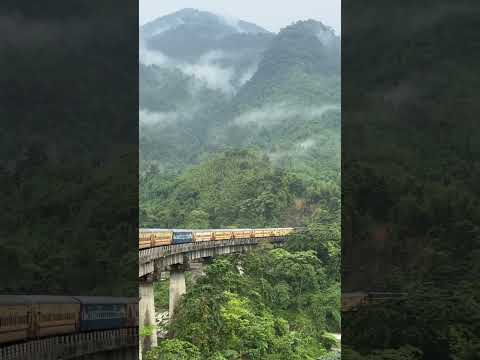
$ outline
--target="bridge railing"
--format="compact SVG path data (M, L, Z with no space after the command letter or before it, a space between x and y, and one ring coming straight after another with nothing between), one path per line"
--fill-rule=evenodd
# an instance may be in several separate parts
M139 341L137 328L124 328L120 329L75 334L41 339L7 346L0 349L0 360L44 360L73 359L82 356L99 352L138 346Z
M219 241L214 241L196 242L184 244L162 246L141 250L139 256L139 262L142 263L148 262L159 258L177 254L195 251L217 247L233 246L258 244L259 240L258 238L248 238L244 239L235 239Z
M139 251L139 259L140 263L148 262L158 258L183 253L218 247L246 245L255 245L261 242L283 242L287 238L284 236L277 236L279 237L257 238L252 238L236 239L212 241L204 241L173 245L167 245L144 249Z

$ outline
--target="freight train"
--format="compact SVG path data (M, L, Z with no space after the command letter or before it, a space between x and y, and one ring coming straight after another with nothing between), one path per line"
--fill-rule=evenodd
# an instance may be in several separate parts
M140 229L139 234L139 250L144 249L161 246L182 244L195 242L208 241L221 241L234 239L257 238L283 237L291 234L297 229L291 228L272 228L250 229L215 229L193 230L171 229Z
M138 298L78 296L60 296L38 295L29 296L17 295L0 295L0 346L5 344L26 341L53 336L60 336L92 331L134 327L138 327Z

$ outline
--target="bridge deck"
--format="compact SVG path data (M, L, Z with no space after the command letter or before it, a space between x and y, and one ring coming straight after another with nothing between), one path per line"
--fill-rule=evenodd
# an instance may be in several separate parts
M98 331L46 338L7 346L0 348L0 360L43 360L74 359L83 356L100 352L116 350L117 349L138 347L139 341L137 328L125 328L113 330Z
M227 254L235 252L241 252L248 251L262 242L275 243L283 243L286 239L285 235L277 237L251 238L224 240L195 242L183 244L161 246L145 249L139 251L139 278L155 272L156 270L164 271L168 270L168 267L174 264L182 264L189 261L193 261L201 258Z

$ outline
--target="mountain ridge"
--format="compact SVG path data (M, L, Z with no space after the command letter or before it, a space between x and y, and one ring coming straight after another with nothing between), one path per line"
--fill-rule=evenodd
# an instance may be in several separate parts
M167 27L173 28L185 24L198 24L207 21L220 23L229 27L238 32L253 33L270 33L269 31L253 23L239 19L227 17L210 12L191 8L185 8L176 12L165 15L154 19L140 26L140 30L144 35L151 36L157 32L162 30Z
M141 65L140 89L141 93L141 152L145 161L155 163L162 171L196 164L208 155L230 149L254 148L268 155L278 166L303 167L306 161L311 167L331 169L323 172L329 179L337 179L339 171L340 115L340 39L331 28L316 20L305 20L293 23L285 27L277 34L257 34L231 33L220 40L207 37L214 35L207 30L202 36L208 46L190 58L181 55L157 66ZM177 46L181 50L188 46L174 37L175 29L159 34L168 45ZM270 37L262 44L251 39ZM212 44L222 44L222 49L213 50ZM180 31L187 37L188 27ZM143 162L142 169L149 167ZM178 19L178 15L167 19Z

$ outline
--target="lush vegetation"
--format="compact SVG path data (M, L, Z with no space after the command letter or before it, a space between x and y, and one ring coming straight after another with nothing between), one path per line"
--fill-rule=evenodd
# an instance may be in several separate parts
M305 226L307 231L292 237L283 249L263 248L245 255L217 258L206 267L206 275L188 285L189 290L178 307L167 332L169 336L147 355L147 359L207 359L211 360L258 359L277 360L339 358L338 345L331 333L340 333L340 114L339 39L327 28L315 21L293 23L278 35L229 35L220 40L226 50L234 37L244 45L262 53L258 66L251 79L244 84L235 83L234 92L226 94L219 89L213 90L200 78L166 66L141 66L141 103L144 109L162 116L175 114L175 122L141 122L140 225L145 227L194 228ZM169 39L183 36L193 28L202 31L196 23L160 34L152 40L157 48L173 54ZM167 305L167 281L161 281L155 287L157 309L165 312ZM242 58L250 53L243 50L214 66L229 64L237 70L247 67ZM209 16L201 46L208 48L208 35L213 19ZM330 36L328 47L319 41L319 33ZM159 22L172 21L167 16ZM259 40L271 37L268 43Z
M335 345L335 341L325 335L325 331L338 331L340 326L339 307L339 284L327 276L320 261L313 251L291 253L283 249L274 250L264 250L252 255L234 258L218 259L207 268L205 277L201 278L186 296L176 314L170 331L172 336L195 345L205 359L314 359Z
M138 291L137 271L136 224L130 223L137 218L138 179L137 134L132 131L132 119L136 117L137 99L135 95L138 80L135 72L125 70L135 68L137 53L129 52L136 37L127 24L132 24L131 11L112 9L107 0L88 4L80 1L30 4L13 1L2 1L2 18L6 19L6 31L12 34L2 51L0 65L5 72L0 80L1 88L9 90L2 95L0 140L3 146L0 158L0 196L4 211L0 220L0 294L71 294L117 296L136 295ZM119 23L125 24L121 29L115 27ZM83 24L79 28L71 23Z
M343 338L355 352L345 351L352 359L403 358L442 359L477 359L479 354L478 321L480 306L479 269L478 262L480 209L478 179L479 171L479 138L474 134L474 119L478 113L478 67L471 61L478 53L472 29L478 26L478 4L468 3L464 11L439 13L451 3L426 1L421 4L408 1L399 6L375 0L375 19L358 4L349 6L345 13L355 17L343 19L350 25L350 41L343 55L356 61L343 68L345 80L343 90L345 109L343 120L344 131L343 214L344 266L354 270L344 276L342 286L351 290L370 288L408 293L407 300L375 306L353 314L345 315ZM398 10L406 16L393 16Z
M314 182L310 176L297 177L292 171L275 167L267 157L248 150L223 153L169 180L153 170L144 175L141 191L142 196L141 223L145 226L153 226L160 223L172 227L257 227L277 225L308 225L308 230L291 238L285 249L265 249L243 256L218 259L206 268L206 276L201 278L190 288L176 314L170 330L171 339L163 342L148 355L154 359L167 359L171 356L211 359L315 359L334 347L335 342L327 333L340 331L340 288L339 284L340 248L340 197L339 184L318 178ZM167 307L166 281L156 287L157 303Z
M183 226L191 228L228 227L297 226L316 220L335 222L339 215L340 207L340 197L339 184L332 181L301 177L291 170L276 168L268 158L251 151L242 150L224 153L188 170L183 174L174 178L162 177L155 173L147 173L141 180L141 203L140 222L142 226L153 226L160 223L168 227L178 227Z

